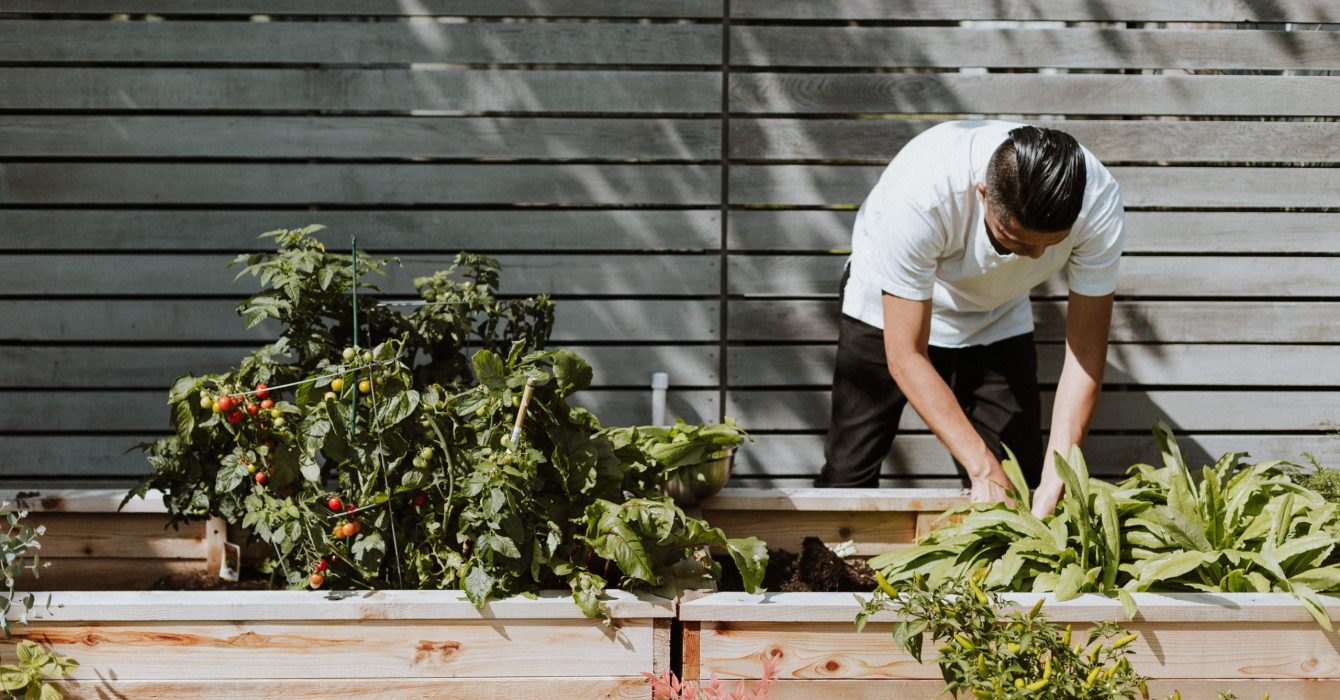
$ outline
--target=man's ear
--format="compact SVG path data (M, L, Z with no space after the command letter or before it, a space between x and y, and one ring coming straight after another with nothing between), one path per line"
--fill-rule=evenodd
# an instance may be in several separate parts
M978 181L976 184L976 187L979 193L984 197L986 196L987 192L986 185L982 182Z

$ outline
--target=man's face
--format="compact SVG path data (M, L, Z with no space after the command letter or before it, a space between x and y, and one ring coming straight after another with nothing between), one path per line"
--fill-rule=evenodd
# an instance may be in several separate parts
M1040 258L1047 248L1062 242L1070 233L1069 229L1052 232L1040 232L1018 225L1010 216L998 217L989 204L984 183L977 183L977 189L984 208L984 220L988 237L996 251L1002 255L1013 254L1035 259Z

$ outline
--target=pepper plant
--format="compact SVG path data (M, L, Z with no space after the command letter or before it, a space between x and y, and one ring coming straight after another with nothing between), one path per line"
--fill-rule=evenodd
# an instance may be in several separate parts
M730 551L755 591L766 565L766 548L758 539L727 540L722 532L687 516L659 491L666 475L635 445L613 443L591 412L568 405L568 398L592 382L591 366L570 350L546 350L554 309L547 297L498 300L499 263L484 256L461 254L450 269L414 281L422 303L410 314L374 302L356 290L380 291L361 280L391 261L367 258L352 268L347 259L328 253L310 228L264 234L279 241L278 252L238 257L265 288L238 307L249 327L273 319L283 328L277 340L248 355L230 372L178 378L168 396L176 435L144 446L154 471L127 498L161 489L174 522L217 515L240 525L275 553L264 568L290 588L460 588L477 606L494 597L565 586L588 615L602 615L600 595L607 585L658 585L672 566L708 544ZM356 348L354 315L374 342ZM524 428L512 434L524 400Z
M1005 612L1006 606L998 595L978 587L987 570L982 568L969 579L946 579L932 584L927 577L917 574L897 588L879 575L879 589L864 601L855 622L859 632L873 615L890 610L899 618L892 631L894 642L921 663L925 637L940 643L936 660L946 684L945 691L955 697L1007 700L1019 698L1083 698L1094 700L1142 697L1148 700L1147 678L1134 671L1128 658L1138 637L1111 621L1100 622L1089 629L1084 640L1073 638L1070 625L1062 629L1041 613L1041 599L1030 610Z

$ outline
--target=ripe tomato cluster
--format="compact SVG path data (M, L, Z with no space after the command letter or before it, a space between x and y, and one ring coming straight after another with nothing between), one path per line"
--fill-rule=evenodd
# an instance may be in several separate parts
M201 392L200 407L222 415L229 424L240 424L248 417L260 416L262 420L269 419L274 427L284 427L283 412L275 408L275 401L271 399L268 384L259 383L252 395L259 401L254 402L240 393L235 394L226 390L216 397Z

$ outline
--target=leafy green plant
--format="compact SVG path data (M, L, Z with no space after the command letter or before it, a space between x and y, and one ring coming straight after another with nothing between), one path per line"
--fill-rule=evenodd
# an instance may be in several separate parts
M25 570L30 571L34 578L38 577L41 565L40 556L36 553L40 548L39 537L45 533L45 527L30 528L20 522L27 516L26 512L0 509L0 514L7 526L6 532L0 538L0 572L4 578L5 592L0 597L0 631L7 637L10 629L9 614L15 602L17 581ZM20 621L26 624L28 612L32 609L35 600L33 594L25 593L18 600L24 609Z
M354 288L376 290L360 280L387 263L370 258L351 271L347 260L327 253L309 229L267 233L281 244L278 253L239 257L266 288L238 308L250 326L274 318L284 327L277 341L252 353L232 372L178 378L169 395L176 435L145 446L153 471L127 498L161 488L175 522L218 514L269 545L275 554L264 569L291 588L460 588L477 606L494 597L567 586L588 615L601 615L600 595L608 584L658 586L672 566L706 544L725 546L751 581L761 580L767 549L757 539L727 540L721 531L689 518L661 493L654 463L634 445L611 442L592 413L569 405L568 398L592 382L591 366L570 350L544 350L552 324L552 303L545 298L497 300L498 264L486 257L462 254L450 270L414 281L423 304L409 315L358 298L358 316L366 325L367 347L353 347ZM524 401L524 427L512 434Z
M1092 700L1140 697L1149 698L1145 677L1135 671L1128 660L1138 636L1107 620L1091 627L1084 642L1073 640L1071 627L1059 628L1041 613L1041 600L1028 611L1016 610L1004 615L1005 604L996 593L983 590L977 585L987 571L981 568L972 579L946 579L933 584L923 575L915 575L896 588L881 577L879 590L863 603L855 624L860 631L871 616L890 610L899 618L893 629L894 642L921 663L925 637L939 643L937 660L950 695L1007 700L1018 698L1084 698Z
M1082 454L1076 449L1068 460L1056 458L1057 471L1065 483L1065 496L1054 514L1039 520L1029 512L1029 496L1017 465L1011 458L1004 465L1018 495L1019 505L974 505L954 511L962 520L931 532L917 546L871 559L870 564L893 582L909 580L921 573L935 583L963 577L996 561L983 583L987 588L1054 593L1062 601L1088 591L1119 597L1129 614L1134 614L1133 591L1287 592L1296 597L1325 629L1332 626L1317 598L1317 592L1340 590L1340 561L1335 552L1340 535L1340 507L1291 478L1291 464L1275 461L1243 465L1244 453L1229 453L1194 480L1166 424L1155 427L1165 466L1135 465L1129 477L1115 484L1089 478Z
M753 439L727 415L723 423L708 425L692 425L679 418L674 426L642 426L606 428L605 433L618 445L634 445L656 464L667 479L673 477L677 470L707 462L713 454L739 446L746 439Z
M64 696L57 687L44 681L58 680L72 675L79 665L74 659L56 654L29 640L22 640L15 646L18 664L0 665L0 690L4 690L5 698L29 700L60 700Z

